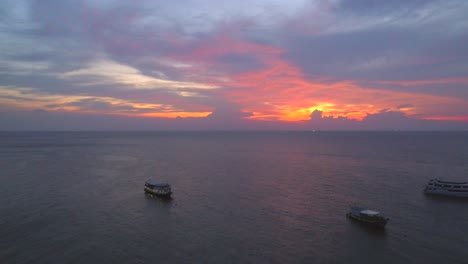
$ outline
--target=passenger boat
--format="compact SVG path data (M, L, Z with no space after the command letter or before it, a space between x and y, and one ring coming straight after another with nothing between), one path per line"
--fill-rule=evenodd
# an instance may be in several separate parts
M434 194L450 196L457 197L467 197L468 199L468 182L461 182L443 181L439 179L435 178L437 179L433 179L429 180L428 184L425 186L424 193L429 194Z
M171 187L169 184L165 183L156 182L156 181L150 179L145 182L145 185L144 190L146 193L162 197L170 197L172 193Z
M351 219L355 220L367 225L374 227L380 228L384 228L387 223L390 219L383 216L379 213L379 212L359 207L351 206L350 208L350 212L347 213L346 216Z

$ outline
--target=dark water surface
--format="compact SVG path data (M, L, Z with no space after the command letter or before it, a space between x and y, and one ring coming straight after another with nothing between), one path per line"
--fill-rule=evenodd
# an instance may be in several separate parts
M0 263L154 263L158 262L187 263L468 263L468 201L425 196L421 191L428 179L438 177L449 180L468 180L468 132L117 132L2 132L0 138ZM375 231L344 218L350 204L357 204L381 211L392 219L384 232ZM147 196L143 193L144 180L151 177L169 182L173 186L174 200L167 201Z

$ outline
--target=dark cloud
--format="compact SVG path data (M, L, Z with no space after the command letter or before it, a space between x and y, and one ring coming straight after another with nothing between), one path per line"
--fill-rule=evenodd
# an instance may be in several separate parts
M311 114L311 118L309 122L309 129L320 130L355 130L360 128L360 122L356 120L352 120L345 117L338 117L336 118L332 117L324 116L322 111L315 109Z
M313 111L311 115L311 120L317 121L322 119L322 115L323 111L317 110L317 109Z
M468 129L468 124L461 122L440 121L428 120L423 120L410 117L401 112L391 111L382 111L379 113L373 114L369 114L361 121L345 118L347 117L322 117L323 112L318 110L314 110L311 115L311 119L309 122L309 128L317 130L464 130Z
M468 65L467 61L462 59L468 57L468 48L458 46L460 39L465 39L468 34L447 36L442 32L421 32L417 29L400 28L394 26L357 32L339 33L322 36L297 36L294 40L286 44L288 52L286 56L300 66L311 76L334 76L340 79L375 80L407 80L440 78L464 75L463 71Z
M468 48L465 44L468 40L468 27L464 22L468 6L465 1L375 1L367 0L351 1L339 1L337 6L327 10L333 18L325 17L320 29L316 32L304 33L304 28L295 29L294 25L308 23L309 17L305 15L303 20L293 20L295 24L289 28L284 28L279 34L283 35L281 39L287 58L292 61L302 69L310 76L332 76L341 80L411 80L456 77L465 76L468 65ZM458 94L463 88L454 88ZM430 93L441 89L429 89ZM392 89L387 86L382 89Z
M252 113L243 112L239 109L220 108L216 108L211 114L207 116L208 119L213 120L223 121L240 120L240 119L248 117L252 115Z
M257 121L233 119L228 119L223 122L215 122L209 118L177 118L173 119L161 118L149 118L125 117L114 115L79 114L67 112L50 112L42 111L20 112L5 112L0 112L0 119L2 123L1 130L36 130L40 128L44 130L164 130L205 130L209 129L222 130L337 130L460 130L468 130L468 123L459 122L422 120L410 118L399 112L385 112L369 115L362 121L358 121L344 118L323 117L319 120L313 119L308 122L286 123L275 121ZM319 112L314 113L315 117L319 116Z
M414 129L420 127L423 123L427 124L427 121L413 119L406 116L402 112L388 111L384 111L376 114L368 114L362 122L371 128L376 128L384 130L409 129Z

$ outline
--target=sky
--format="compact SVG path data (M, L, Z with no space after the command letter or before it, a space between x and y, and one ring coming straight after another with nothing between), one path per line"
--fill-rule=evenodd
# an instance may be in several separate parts
M236 130L253 129L288 130L468 130L468 0L396 0L392 1L364 0L258 0L254 1L198 0L161 1L157 0L1 0L0 5L0 130L203 130L207 129Z

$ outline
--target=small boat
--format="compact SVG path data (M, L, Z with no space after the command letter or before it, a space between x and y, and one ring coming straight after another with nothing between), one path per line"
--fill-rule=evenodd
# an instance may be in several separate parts
M162 197L170 197L172 193L171 187L169 184L165 183L156 182L156 181L150 179L145 182L145 184L144 191L149 194L150 194Z
M383 216L378 212L364 208L351 206L350 208L351 210L345 215L349 218L358 221L362 223L373 227L384 228L387 223L390 219Z
M468 182L462 182L444 181L436 178L434 179L429 180L428 184L425 186L424 191L425 194L435 194L448 196L459 197L468 197Z

